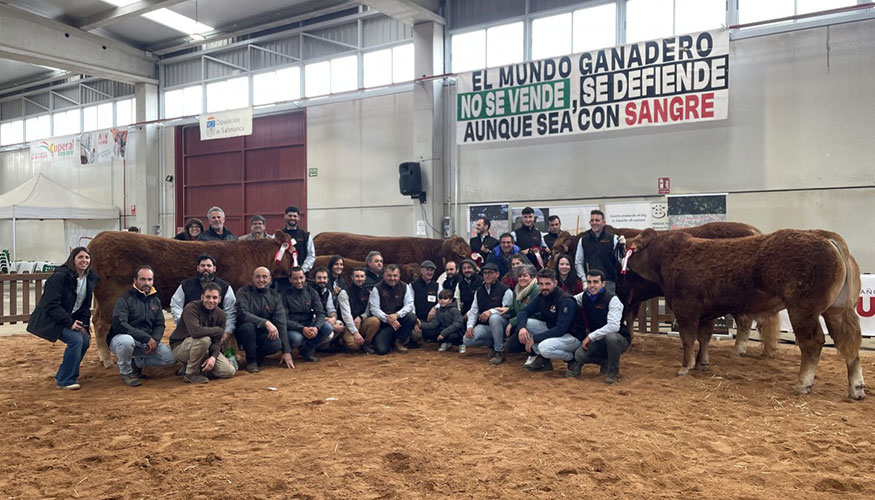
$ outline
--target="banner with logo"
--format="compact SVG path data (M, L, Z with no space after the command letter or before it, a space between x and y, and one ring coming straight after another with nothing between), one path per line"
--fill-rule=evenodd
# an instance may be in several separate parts
M667 210L669 223L672 230L699 226L711 222L726 222L726 194L714 194L692 195L667 195Z
M200 115L200 139L205 140L218 139L248 135L252 135L252 107L238 109Z
M729 31L715 30L637 43L555 58L521 63L461 74L458 78L457 113L457 144L464 145L607 131L649 126L656 126L726 119L728 115L729 81Z
M34 141L30 143L30 158L32 163L50 162L55 160L73 158L78 152L78 136L66 136Z
M115 128L103 130L87 132L80 134L79 138L80 146L80 164L92 164L108 162L124 158L128 139L128 131Z

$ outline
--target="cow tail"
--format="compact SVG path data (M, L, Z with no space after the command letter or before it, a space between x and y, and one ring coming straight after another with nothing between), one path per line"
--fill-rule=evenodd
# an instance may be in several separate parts
M846 250L846 246L841 242L831 239L829 241L834 245L840 254L842 263L845 269L845 282L841 291L845 294L840 314L832 315L839 324L830 329L830 334L837 349L844 359L848 361L856 359L859 355L862 337L859 319L855 309L858 301L861 287L858 264Z

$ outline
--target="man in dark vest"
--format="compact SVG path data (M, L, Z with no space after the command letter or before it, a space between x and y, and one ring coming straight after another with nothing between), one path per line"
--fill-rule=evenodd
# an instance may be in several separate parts
M471 259L464 259L461 265L462 276L457 286L456 293L456 298L458 302L463 319L467 320L466 316L470 309L474 299L474 295L477 289L483 282L483 278L478 274L476 274L476 265Z
M365 280L362 287L369 296L372 289L377 285L382 282L384 273L383 268L384 261L380 251L372 251L367 254L365 262L366 266L365 271ZM372 345L373 335L380 329L380 320L371 314L362 320L362 326L358 328L364 333L372 332L371 336L365 336L365 351L369 352L373 351Z
M376 353L380 355L388 354L393 346L400 353L406 353L407 349L403 344L407 341L416 323L416 317L414 311L413 293L409 286L400 280L400 270L396 264L389 264L385 269L383 281L374 287L371 291L369 299L371 314L381 321L380 327L373 339L373 346Z
M550 215L547 220L548 232L543 238L545 244L548 252L552 252L552 248L561 231L561 220L559 216L555 215Z
M525 207L522 212L522 225L512 232L515 243L520 248L519 252L527 256L533 265L540 269L546 261L545 255L542 256L542 261L539 262L537 255L545 247L540 230L535 227L536 216L533 208L529 207Z
M586 276L588 271L594 269L600 269L605 275L607 279L605 284L607 291L613 294L616 290L616 278L619 265L625 252L625 238L614 234L604 229L605 224L604 213L599 210L592 210L590 221L591 229L583 233L578 243L575 256L575 266L578 276Z
M270 271L265 267L258 267L253 272L251 284L240 288L237 293L237 328L235 334L238 344L246 352L246 370L251 373L260 372L260 366L264 364L266 356L282 350L282 362L289 368L294 368L286 326L286 311L279 293L269 287L271 280Z
M455 295L457 285L460 278L459 271L459 265L454 261L447 261L445 264L444 273L436 280L440 288L450 290Z
M588 334L574 354L574 360L569 363L566 377L578 377L583 364L591 363L601 365L600 373L607 375L604 381L607 384L614 384L619 378L619 363L620 355L627 350L631 342L631 336L626 326L621 322L623 306L620 300L605 289L605 274L598 270L590 270L586 276L586 290L575 297L584 312L584 323Z
M552 363L553 359L569 362L573 360L575 351L580 345L585 334L581 320L580 310L574 298L558 286L555 270L545 267L536 273L540 294L518 313L518 325L524 325L519 331L518 337L521 344L525 346L526 351L535 356L527 361L523 368L530 371L549 371L553 369ZM532 319L536 312L541 320Z
M341 346L348 352L354 352L360 349L368 350L370 343L380 326L379 320L374 321L365 321L370 317L369 300L370 291L364 287L365 279L365 268L356 268L352 274L352 282L337 295L337 308L345 327L340 339Z
M309 272L315 262L316 254L312 236L307 232L297 226L300 219L300 210L295 206L290 206L285 209L284 219L287 225L282 230L289 235L292 240L292 244L297 254L297 260L298 264L303 270L305 274Z
M437 297L439 290L437 282L433 279L436 267L434 263L430 260L424 260L420 266L420 277L413 281L411 287L413 292L416 320L416 325L413 333L411 337L411 342L418 342L423 340L423 333L420 325L428 320L429 313L438 302ZM433 338L424 339L429 342L436 342L436 332Z
M326 322L332 327L333 335L330 336L330 341L339 337L345 328L343 323L339 318L331 291L328 286L329 279L328 276L328 269L324 266L317 266L313 272L313 285L319 296L326 314Z
M514 244L513 235L510 233L503 233L499 238L499 245L493 251L486 262L495 264L499 271L499 279L503 279L511 269L511 257L520 252L520 248Z
M289 281L293 285L287 288L280 293L287 315L287 331L291 348L299 348L299 353L304 360L312 362L318 361L314 354L318 346L328 341L332 332L332 328L326 321L326 315L320 298L315 289L307 284L305 275L301 267L295 267L290 270Z
M236 328L236 298L233 290L227 282L216 277L216 261L211 255L203 254L198 257L197 272L197 277L184 280L179 286L171 298L171 313L174 320L178 325L184 306L193 301L200 300L205 284L214 283L220 287L220 299L218 307L224 311L226 316L225 329L225 334L222 338L221 343L227 346L227 341Z
M485 261L489 256L494 248L498 245L498 240L490 235L489 230L490 230L491 222L485 217L480 217L476 220L475 228L477 235L469 239L469 243L472 251L480 253Z
M467 329L462 342L468 347L477 346L492 346L489 356L489 363L493 365L499 365L505 361L504 347L505 339L505 329L509 321L503 316L513 303L513 292L505 285L498 281L499 275L498 267L493 263L487 263L482 267L483 283L475 292L475 296L467 317Z

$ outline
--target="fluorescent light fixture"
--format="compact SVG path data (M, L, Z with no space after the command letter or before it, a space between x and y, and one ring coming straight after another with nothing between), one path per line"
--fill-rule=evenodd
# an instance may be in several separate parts
M190 38L194 41L201 41L206 40L206 38L203 34L199 33L192 33L191 35L190 33Z
M193 19L187 17L165 8L153 11L144 14L141 16L181 32L186 33L191 35L204 33L214 31L213 27L197 22Z
M118 7L123 7L139 1L140 0L101 0L105 3L108 3Z

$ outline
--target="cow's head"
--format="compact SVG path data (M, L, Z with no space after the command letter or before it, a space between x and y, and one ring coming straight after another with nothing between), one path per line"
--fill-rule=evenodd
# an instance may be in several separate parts
M627 263L629 270L633 271L646 280L652 282L661 286L661 280L659 274L659 259L651 247L658 235L654 230L649 228L642 231L639 235L627 240L626 244L627 250L631 250L631 254L628 259Z
M444 241L442 251L442 257L445 263L452 260L458 264L463 260L469 258L472 252L470 245L462 238L458 235L454 235Z
M551 256L546 265L548 268L555 269L556 260L557 256L564 254L573 256L573 253L576 249L576 242L577 238L569 233L568 231L562 230L558 235L551 249Z
M293 255L294 249L291 245L291 239L289 235L283 231L277 230L274 234L273 241L275 245L275 252L270 267L272 276L288 276L293 265ZM299 265L303 262L302 257L299 261ZM283 244L287 245L287 248L283 249Z

